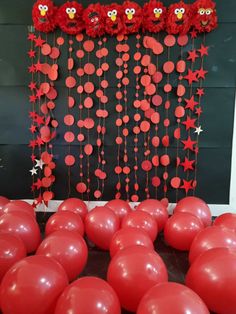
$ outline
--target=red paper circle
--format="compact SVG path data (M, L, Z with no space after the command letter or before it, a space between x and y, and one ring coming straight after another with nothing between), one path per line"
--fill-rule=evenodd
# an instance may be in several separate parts
M177 41L180 47L181 46L186 46L189 40L188 37L188 35L180 35L179 37L178 35Z
M173 72L175 68L175 64L171 61L168 61L164 63L163 67L163 71L168 74L172 73Z
M90 97L86 97L84 101L84 107L88 109L92 108L93 106L93 99Z
M179 60L177 63L176 68L177 72L182 73L184 73L186 69L186 62L183 60Z
M75 163L75 157L72 155L67 155L65 158L65 164L68 166L73 166Z
M160 106L162 104L162 100L163 101L161 96L157 94L156 96L155 94L152 98L152 104L155 106Z
M175 177L171 179L171 183L170 183L173 188L178 189L180 187L181 183L181 179L179 177Z
M170 84L165 84L164 89L165 92L168 93L172 91L172 85Z
M164 40L164 42L167 47L171 47L175 45L176 41L175 36L171 35L167 35Z
M53 199L54 195L53 192L47 191L43 193L43 200L47 202Z
M140 125L140 130L145 133L149 131L150 129L150 123L147 121L142 121Z
M155 187L159 187L161 183L161 181L159 177L156 176L152 178L152 185Z
M149 84L151 85L146 86L145 90L148 95L150 95L150 96L155 94L156 90L156 86L153 84Z
M82 59L83 58L85 54L83 50L79 49L81 50L77 50L76 55L79 59Z
M74 123L74 119L73 115L69 114L64 117L64 121L65 125L70 126L72 126Z
M142 162L141 166L143 170L147 172L151 171L152 167L152 163L148 160L146 160Z
M77 138L79 142L83 142L85 138L83 134L81 133L79 134L78 134Z
M95 66L91 63L86 63L84 66L84 71L87 75L91 75L95 73Z
M50 57L53 59L58 59L60 55L60 50L56 47L52 47L51 50Z
M91 118L86 118L84 121L84 127L87 129L91 129L94 127L94 123L95 124L93 119Z
M154 147L158 147L160 144L160 138L158 136L154 136L152 139L152 144Z
M151 122L154 124L158 124L160 121L160 114L157 112L156 112L152 114L151 117Z
M57 39L57 43L60 47L61 46L64 44L64 38L62 37L58 37Z
M43 152L41 155L41 158L43 162L47 165L48 164L52 161L52 155L47 152Z
M185 108L183 106L180 106L176 107L175 111L175 115L177 118L181 118L184 117L185 113Z
M143 66L147 66L151 63L151 59L150 55L144 55L142 58L141 63Z
M41 48L41 53L46 56L50 54L51 54L52 48L51 50L51 46L49 44L45 43Z
M152 161L153 166L158 167L159 165L159 157L160 156L157 155L153 156Z
M65 83L68 88L74 88L76 85L76 81L74 77L70 76L66 78L66 82Z
M86 155L90 156L93 152L93 146L90 144L86 144L84 148L84 151Z
M164 49L162 44L158 42L155 42L154 46L153 44L152 50L155 55L159 55L163 53Z
M94 84L91 82L87 82L84 84L84 88L85 92L89 94L94 92Z
M169 155L164 155L160 157L160 163L164 166L168 166L170 163L170 159Z
M143 86L147 86L150 85L151 81L151 77L148 75L143 75L141 78L141 83Z
M161 72L157 71L158 72L154 73L153 77L152 75L153 82L157 84L161 82L163 78L163 74Z
M69 96L68 99L68 107L71 108L75 105L75 99L71 96Z
M81 182L82 183L78 183L76 186L76 189L78 193L85 193L87 189L87 187L85 183Z
M100 190L96 190L94 193L94 197L97 199L99 199L100 198L102 194Z
M74 141L75 137L73 133L74 132L69 131L65 133L64 138L66 142L70 143Z
M94 50L94 46L95 46L93 41L91 40L86 40L83 44L83 46L84 50L88 52L92 52Z

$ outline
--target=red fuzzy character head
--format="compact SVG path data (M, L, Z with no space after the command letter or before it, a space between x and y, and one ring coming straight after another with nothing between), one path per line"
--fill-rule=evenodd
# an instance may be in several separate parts
M167 15L166 26L167 32L170 34L179 34L183 35L187 33L189 30L191 26L191 21L192 13L191 6L187 4L186 4L182 1L179 2L174 4L170 5L168 9Z
M215 6L216 6L214 2L210 0L198 0L192 5L193 13L193 25L196 30L200 33L205 32L210 32L216 28L217 26L217 16Z
M143 8L143 29L149 32L156 33L161 31L164 30L165 26L166 12L166 8L161 1L151 0L148 2L150 3L146 3Z
M122 6L114 3L113 4L104 6L104 10L105 26L105 31L110 35L115 35L123 33L124 29L123 19L122 12Z
M135 33L139 31L142 21L142 10L140 6L136 3L132 1L125 1L123 4L122 8L123 12L124 30L124 33L127 34Z
M97 37L104 35L105 31L105 23L104 18L103 7L98 3L94 4L91 4L84 10L83 15L83 20L85 24L86 30L87 35L94 38Z
M58 10L57 15L57 23L63 32L64 32L71 35L75 35L79 33L83 30L84 26L83 20L82 19L83 9L82 5L75 1L71 1L71 2L67 1L66 3L61 6Z
M41 32L46 32L44 33L52 32L56 27L56 16L57 8L53 3L51 0L37 0L33 7L32 13L32 17L35 29Z

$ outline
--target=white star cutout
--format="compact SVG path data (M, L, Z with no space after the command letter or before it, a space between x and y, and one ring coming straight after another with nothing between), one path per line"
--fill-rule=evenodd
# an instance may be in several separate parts
M32 176L37 174L37 169L33 168L34 169L30 170Z
M197 127L194 133L198 133L196 134L201 135L199 134L204 131L202 129L200 125L199 127Z
M42 171L44 163L41 159L39 160L36 159L36 161L35 159L36 163L35 168L40 168Z

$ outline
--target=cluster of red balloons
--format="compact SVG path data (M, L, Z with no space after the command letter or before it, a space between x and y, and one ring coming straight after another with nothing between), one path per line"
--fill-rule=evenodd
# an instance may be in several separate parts
M225 214L217 218L212 226L210 209L204 201L195 197L186 197L177 204L173 216L169 218L165 203L150 199L140 203L134 212L126 201L113 200L88 212L85 202L75 198L66 199L59 207L57 213L53 214L46 223L44 240L42 241L39 227L36 221L34 207L23 201L11 201L0 196L0 307L4 314L53 314L75 313L74 314L102 313L121 314L121 308L140 314L166 314L175 311L176 314L208 314L209 310L224 314L236 313L236 295L233 287L236 283L236 214ZM186 277L186 283L188 287L175 283L168 282L168 271L160 255L155 251L153 242L157 239L158 233L163 230L167 244L178 250L189 250L190 268ZM78 279L87 264L88 248L84 239L84 235L100 249L110 251L111 260L107 272L107 281L93 277L85 277ZM35 256L25 257L33 252Z

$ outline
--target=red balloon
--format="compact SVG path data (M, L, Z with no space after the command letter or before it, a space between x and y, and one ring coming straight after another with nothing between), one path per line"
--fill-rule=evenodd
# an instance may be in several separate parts
M33 206L26 202L21 200L16 200L8 203L4 206L3 211L4 213L19 212L26 212L33 216L34 217L36 216L35 211L33 207Z
M88 209L85 203L81 200L77 198L70 198L68 199L67 199L63 202L62 202L58 208L58 211L71 211L75 213L80 215L83 221L84 221L85 218L88 212Z
M236 214L230 213L226 213L216 218L215 222L214 220L214 225L223 227L227 229L229 229L235 232L236 232Z
M88 249L86 244L82 236L77 233L66 230L59 230L50 235L45 239L42 242L38 248L36 254L39 255L44 255L50 257L52 257L60 263L65 270L67 274L70 281L74 280L83 270L87 262L88 254Z
M184 285L172 282L158 284L149 290L142 299L137 310L137 314L166 314L170 313L181 314L210 314L209 310L199 296L193 291Z
M2 196L0 196L0 216L4 214L3 209L3 208L6 204L10 202L11 201L7 198Z
M211 311L222 314L236 314L236 294L235 290L236 284L236 251L225 248L216 248L205 252L191 265L186 277L186 284L199 295Z
M113 257L108 268L107 279L109 284L113 287L117 294L121 303L122 307L129 311L136 312L139 303L142 298L149 289L158 283L169 281L166 267L160 256L154 251L142 246L132 246L120 251Z
M98 247L104 250L109 250L112 237L119 228L120 223L119 219L114 212L110 209L106 207L96 207L87 214L85 221L85 231L90 241L91 241Z
M191 246L189 254L189 261L191 265L194 262L198 256L204 252L213 248L221 247L228 248L236 249L236 235L233 231L225 229L221 227L217 226L213 226L205 229L198 233L198 234L195 238Z
M12 234L11 234L5 233L7 234L1 234L0 237L0 284L1 282L3 277L8 270L17 262L25 257L26 257L26 249L24 244L22 240L18 237Z
M156 221L151 215L146 212L142 211L136 211L129 213L123 220L122 224L122 228L129 227L141 229L147 232L149 235L152 241L155 241L156 238L158 233L158 229Z
M154 249L153 243L150 238L150 237L144 230L135 228L127 228L129 227L121 229L115 233L111 241L110 248L110 257L114 257L117 252L131 246L138 245L144 246L150 249Z
M123 218L129 213L131 212L131 208L128 202L123 200L117 199L115 199L108 202L107 202L105 206L109 208L114 211L117 216L119 217L121 222L122 222Z
M57 304L55 314L73 313L74 314L90 314L94 313L99 314L107 313L114 314L120 314L121 312L120 304L117 295L107 282L99 278L93 277L83 277L74 282L64 290L63 294L60 297Z
M153 199L149 199L142 202L137 206L136 210L139 210L147 212L156 219L157 224L158 226L158 230L159 232L163 230L166 223L168 219L169 215L167 209L163 204L163 203L157 200Z
M49 218L46 224L45 230L46 236L47 236L52 233L59 230L63 230L74 231L78 233L82 236L84 235L84 225L81 217L73 212L69 211L62 211L54 214Z
M210 209L208 206L202 199L195 197L189 196L191 197L186 197L179 201L176 206L174 210L174 213L181 212L188 212L198 217L203 223L205 227L210 226L212 222L212 217Z
M11 213L5 214L0 217L0 233L9 233L20 237L24 243L27 251L27 253L31 253L35 251L36 251L37 248L41 241L41 236L39 227L35 219L29 214L25 212L13 212Z
M180 212L175 214L170 218L168 220L165 226L164 233L165 241L172 247L178 250L185 251L189 250L193 241L195 237L200 231L204 229L204 225L200 219L193 215L185 212Z
M4 314L50 314L54 313L57 299L68 283L67 275L61 265L52 258L44 256L30 256L16 263L4 276L0 290L1 306Z

